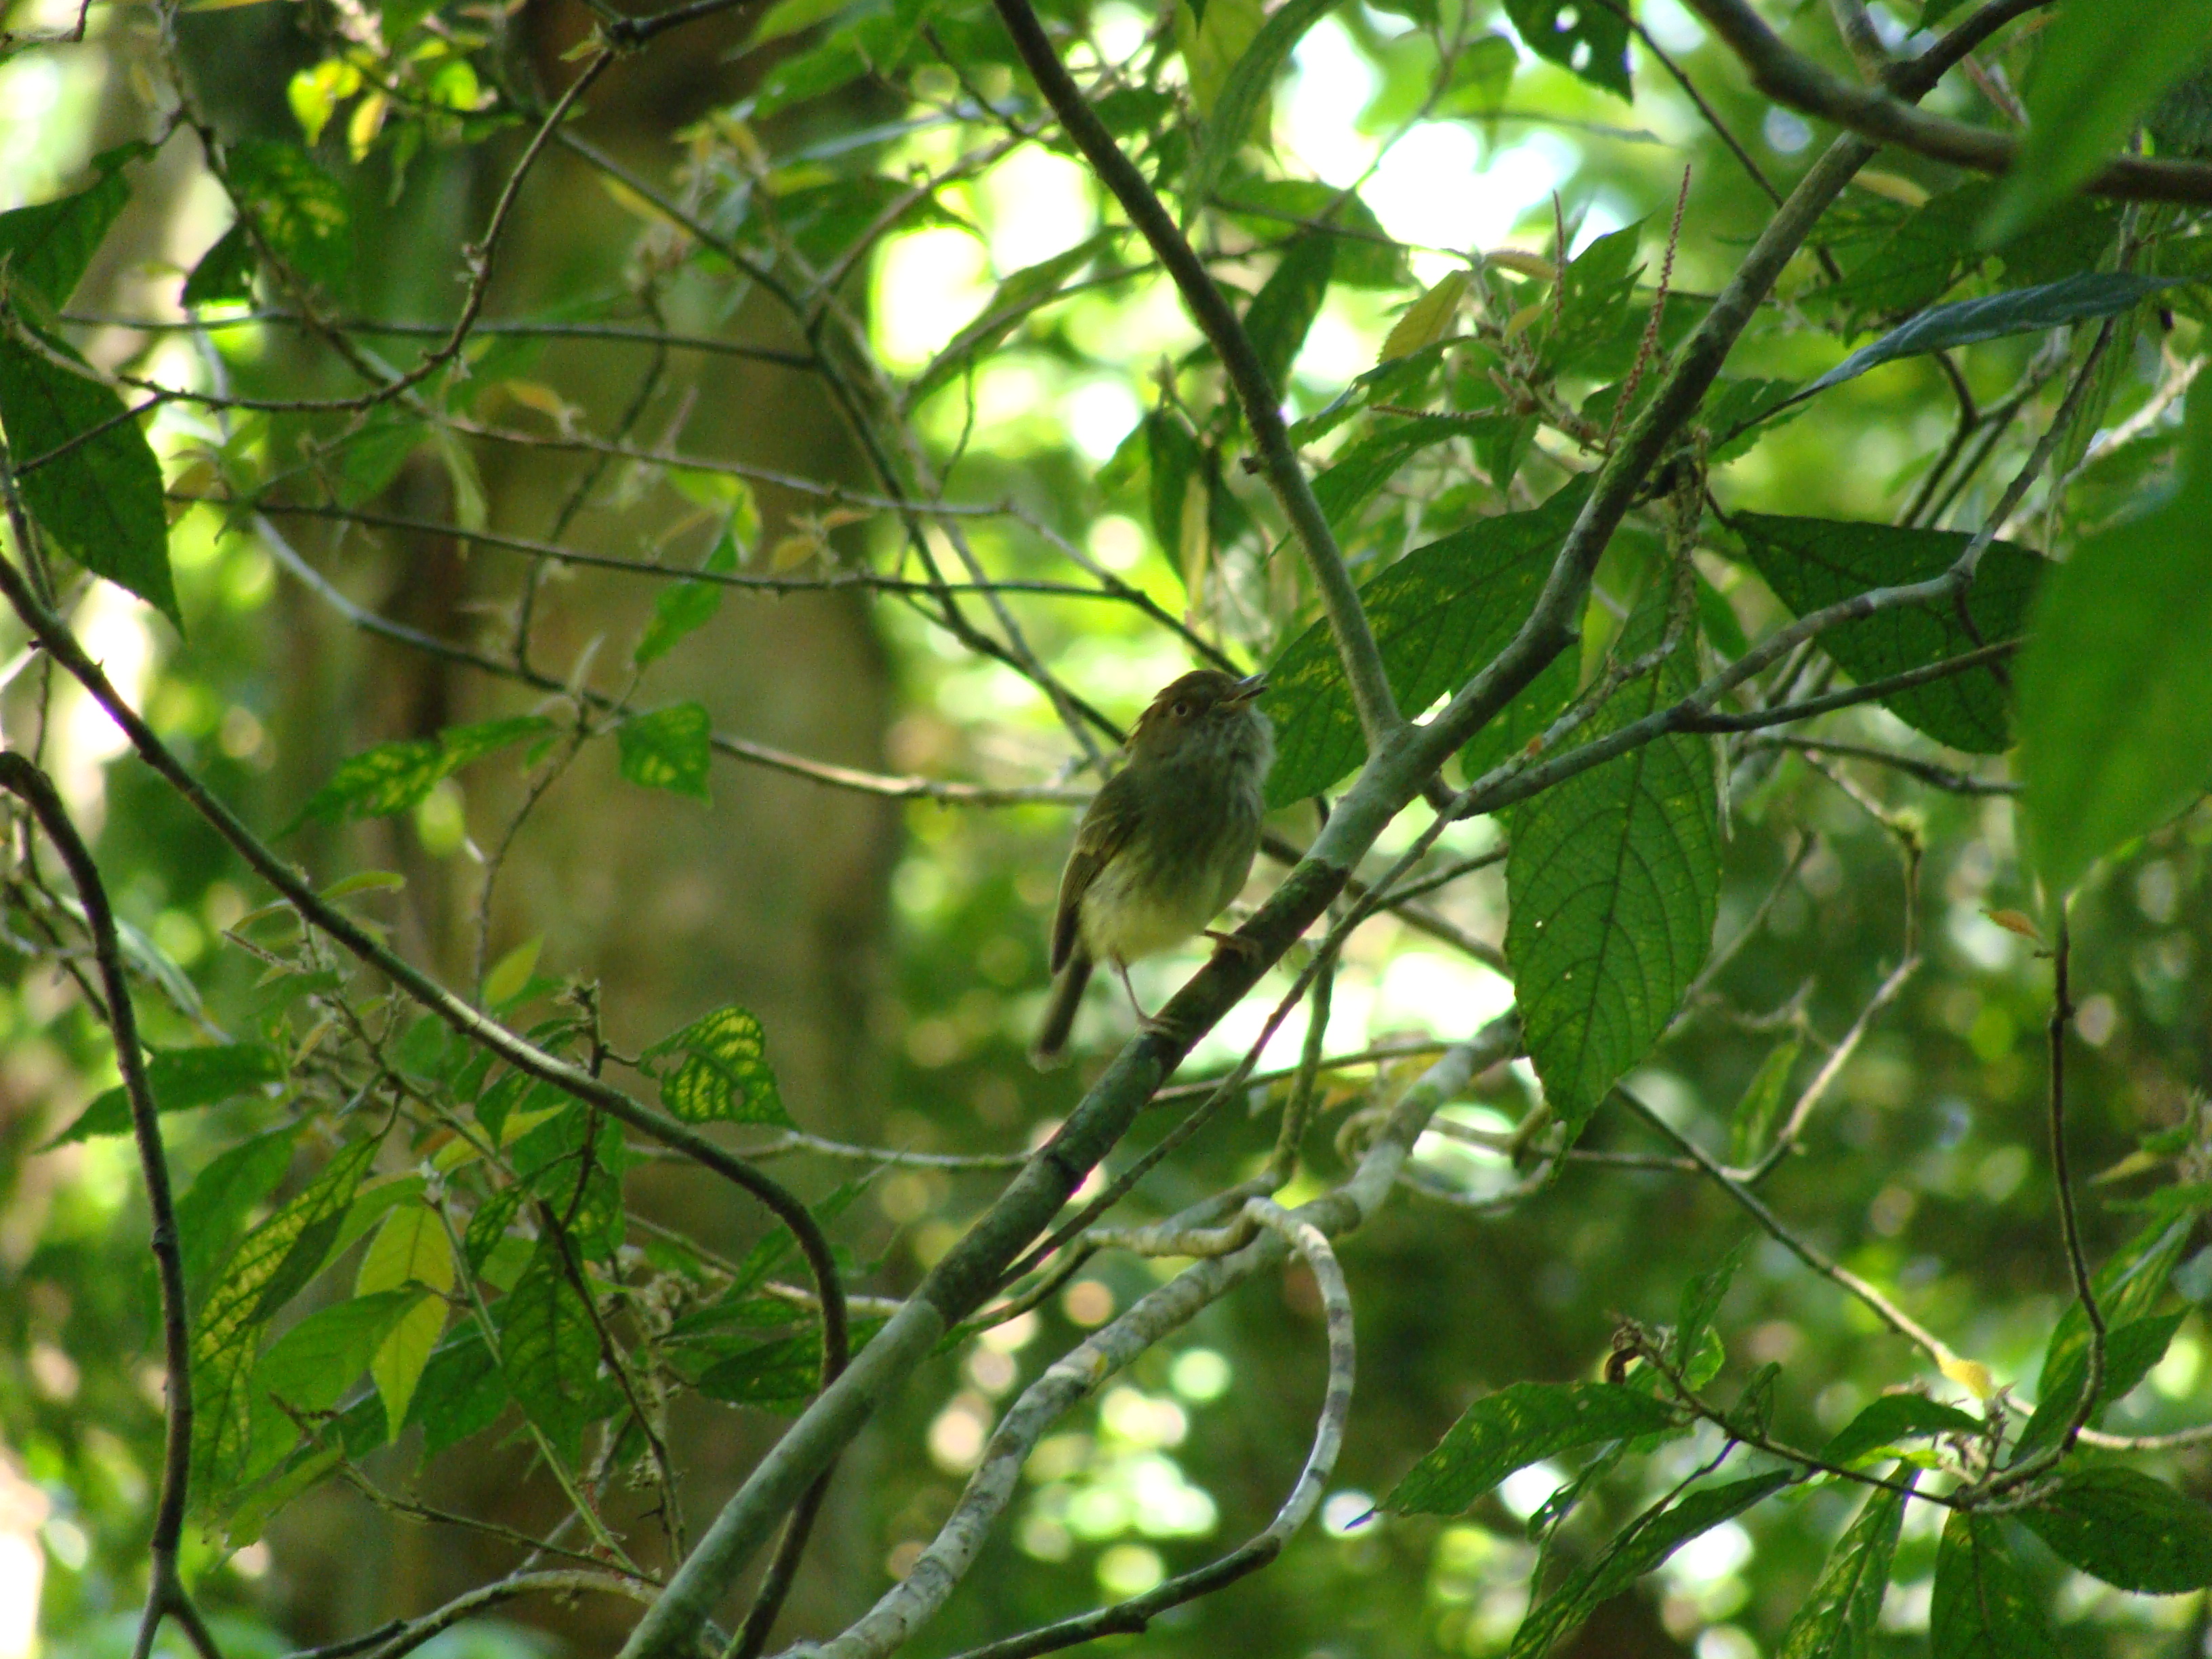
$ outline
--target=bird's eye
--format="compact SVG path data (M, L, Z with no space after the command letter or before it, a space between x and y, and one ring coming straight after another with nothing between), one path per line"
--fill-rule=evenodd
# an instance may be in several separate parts
M1173 706L1171 713L1176 719L1188 719L1192 712L1192 706L1188 701L1179 701Z

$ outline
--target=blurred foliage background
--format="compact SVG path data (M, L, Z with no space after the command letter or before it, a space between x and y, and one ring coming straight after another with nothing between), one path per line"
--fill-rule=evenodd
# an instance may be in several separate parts
M484 316L578 330L470 345L440 425L366 442L358 422L168 402L150 422L172 492L181 632L119 588L76 595L73 616L94 657L217 793L273 836L349 754L547 707L591 684L641 707L696 700L715 729L775 751L888 776L1085 789L1080 757L1037 682L891 594L729 592L695 629L645 663L633 651L665 586L536 558L462 530L690 568L728 526L741 570L799 578L889 568L901 556L867 462L819 384L764 359L653 336L768 348L792 343L790 324L699 228L761 234L817 268L873 232L831 292L889 376L944 498L992 509L960 521L975 558L1006 580L1083 582L1101 571L1243 662L1261 665L1312 614L1296 560L1236 464L1161 507L1148 417L1218 443L1222 398L1172 291L1085 171L1030 138L1038 106L987 8L937 7L896 74L840 74L838 51L910 8L741 9L615 64L540 161L501 245ZM609 1042L629 1054L712 1007L751 1010L804 1129L898 1149L1019 1152L1070 1109L1097 1060L1037 1075L1021 1053L1044 992L1042 933L1073 815L1066 801L902 800L720 752L692 797L636 783L611 740L571 760L507 750L447 778L398 815L347 824L308 820L276 844L321 883L368 868L404 879L358 902L402 950L453 985L532 947L552 980L597 984ZM1809 1240L1886 1290L2002 1383L2030 1392L2043 1343L2069 1296L2043 1138L2051 964L1991 914L2036 910L2002 793L1960 793L1838 751L1747 746L1728 792L1718 939L1741 947L1630 1083L1671 1122L1723 1145L1761 1066L1802 1088L1917 937L1923 964L1881 1010L1765 1193ZM1322 1524L1270 1570L1164 1618L1133 1645L1164 1656L1503 1653L1526 1603L1535 1553L1523 1526L1567 1470L1538 1466L1461 1517L1364 1521L1470 1400L1515 1381L1592 1376L1618 1317L1665 1322L1682 1287L1752 1229L1616 1107L1601 1112L1555 1181L1492 1204L1515 1183L1489 1146L1427 1135L1402 1194L1345 1249L1360 1340L1359 1394ZM1295 217L1352 185L1372 218L1371 270L1339 270L1289 369L1286 399L1313 416L1373 364L1404 307L1469 253L1515 248L1538 262L1636 227L1648 303L1687 166L1673 289L1712 293L1772 204L1654 51L1665 52L1776 188L1819 153L1814 125L1749 90L1741 68L1674 0L1644 0L1624 100L1522 46L1492 0L1338 8L1307 33L1275 89L1250 177L1333 188L1271 198ZM592 15L566 1L94 8L82 41L0 63L0 206L40 203L81 185L95 153L160 130L178 68L225 139L303 141L340 184L355 254L328 288L331 313L444 325L462 261ZM52 908L11 876L0 991L0 1656L125 1653L140 1595L161 1418L147 1218L128 1141L46 1143L117 1078L104 1031L43 935ZM1038 1449L1009 1523L917 1650L944 1654L1135 1592L1261 1524L1296 1471L1324 1374L1320 1308L1294 1272L1243 1289L1117 1380ZM2075 910L2080 1047L2072 1120L2088 1243L2100 1259L2161 1182L2191 1181L2206 1039L2209 813L2200 807L2100 867ZM96 710L40 659L11 660L1 710L10 745L40 744L160 974L142 999L150 1037L169 1046L259 1026L263 965L225 938L267 895ZM1083 1333L1174 1265L1104 1255L1034 1313L933 1361L844 1462L786 1636L827 1634L861 1612L948 1513L1000 1409ZM70 303L69 332L93 362L279 403L356 385L265 285L211 331L180 330L179 285L231 214L187 132L130 162L131 202ZM421 1611L501 1567L500 1539L424 1524L341 1482L317 1488L236 1548L192 1533L188 1571L231 1655L281 1654ZM1566 1651L1747 1659L1773 1647L1851 1509L1820 1487L1701 1536L1604 1608ZM1729 510L1890 521L1899 514L1956 418L1938 367L1917 357L1854 380L1714 468ZM1782 1365L1775 1431L1817 1444L1887 1387L1942 1385L1919 1355L1767 1240L1724 1304L1728 1376ZM1346 957L1329 1009L1332 1054L1465 1036L1511 1004L1490 962L1391 917L1369 923ZM1079 696L1124 724L1191 658L1188 640L1110 599L1000 596L1027 652ZM1454 443L1401 470L1346 539L1361 577L1466 517L1528 507L1589 460L1548 427L1516 479ZM895 1297L946 1249L1000 1177L911 1167L878 1170L837 1223L856 1289ZM1924 293L1837 301L1801 257L1731 370L1814 374L1894 313L2008 278L1956 243ZM2129 1597L2021 1546L2070 1655L2197 1653L2203 1596ZM419 1475L407 1443L369 1464L390 1489L532 1530L561 1503L514 1437L468 1441ZM2014 532L2059 548L2147 487L2171 452L2172 417L2147 419ZM1050 15L1134 86L1182 87L1189 12L1117 0ZM1273 1144L1278 1085L1232 1111L1148 1179L1131 1203L1146 1216L1248 1176ZM423 1650L448 1656L607 1651L630 1614L526 1603ZM703 1517L778 1431L779 1419L702 1401L678 1410L686 1497ZM1821 237L1844 269L1930 197L1960 182L1943 168L1886 155ZM740 1254L761 1235L726 1189L665 1163L629 1176L638 1212ZM2212 1402L2200 1312L2106 1427L2124 1434L2192 1425ZM2197 325L2182 312L2130 322L2100 427L2107 433L2168 385ZM1686 1446L1628 1464L1596 1488L1554 1547L1584 1553L1693 1466ZM1329 1073L1311 1168L1291 1198L1343 1167L1331 1138L1425 1063L1401 1054ZM1923 1651L1939 1511L1909 1510L1881 1650ZM255 1095L167 1120L180 1188L288 1103ZM918 383L1010 275L1085 250L1054 275L1071 291ZM1747 564L1701 553L1708 626L1756 634L1787 615ZM1250 294L1273 269L1279 224L1212 214L1201 242L1231 291ZM1944 523L1973 527L2047 419L2057 386L1997 439ZM354 512L260 514L198 497L297 466ZM2003 768L1948 753L1872 708L1832 715L1820 731L2002 782ZM1476 1132L1508 1131L1535 1098L1525 1063L1487 1073L1448 1116ZM2039 365L2044 336L1996 340L1956 355L1986 405ZM1502 871L1478 871L1434 896L1462 932L1494 945L1505 919ZM1624 533L1600 576L1593 665L1656 543ZM2004 43L1930 106L1985 118L2033 44ZM1190 1073L1219 1069L1256 1036L1283 969L1207 1038ZM479 670L353 625L347 605L545 679ZM1825 9L1768 7L1792 45L1850 73ZM1124 129L1148 166L1186 142L1170 102ZM1079 1050L1109 1053L1129 1027L1119 998L1094 996ZM2212 1293L2212 1249L2191 1241L2173 1285L2193 1306ZM854 1167L816 1157L778 1165L811 1199ZM1162 999L1200 959L1189 951L1140 966L1140 993ZM380 15L390 94L349 68ZM16 4L9 30L66 29L58 3ZM2161 1461L2185 1490L2212 1484L2207 1452ZM357 331L363 349L405 364L419 343ZM1893 49L1917 8L1868 8ZM1488 821L1459 826L1443 850L1495 844ZM632 453L594 454L576 434L612 434ZM1303 1010L1267 1050L1291 1064Z

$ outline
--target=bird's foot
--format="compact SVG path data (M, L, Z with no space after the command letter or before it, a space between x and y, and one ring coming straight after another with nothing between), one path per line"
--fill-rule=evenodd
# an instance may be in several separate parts
M1238 957L1247 963L1258 961L1265 953L1265 947L1256 941L1239 934L1209 928L1202 930L1204 936L1213 941L1218 948Z

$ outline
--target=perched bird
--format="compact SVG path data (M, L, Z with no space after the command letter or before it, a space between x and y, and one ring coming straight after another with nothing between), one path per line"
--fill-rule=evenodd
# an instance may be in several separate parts
M1265 809L1262 787L1274 751L1272 728L1255 702L1267 685L1263 674L1242 679L1206 668L1185 674L1159 691L1127 740L1127 761L1096 794L1081 819L1060 882L1050 939L1050 966L1056 977L1030 1059L1041 1069L1061 1063L1077 1009L1096 963L1112 963L1142 1022L1150 1023L1128 981L1127 963L1169 949L1202 930L1242 890L1255 855Z

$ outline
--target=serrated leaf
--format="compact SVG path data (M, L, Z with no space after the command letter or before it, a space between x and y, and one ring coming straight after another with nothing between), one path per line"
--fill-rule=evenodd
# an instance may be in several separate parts
M204 1169L175 1205L188 1307L198 1307L209 1281L237 1239L252 1208L265 1200L289 1168L299 1124L285 1124L226 1150Z
M1644 1057L1665 1028L1710 950L1719 883L1716 788L1709 744L1696 734L1669 734L1571 777L1511 810L1506 880L1510 919L1504 947L1513 969L1528 1049L1551 1104L1573 1139L1614 1082ZM1656 672L1619 688L1579 730L1591 741L1685 697L1697 684L1696 651L1686 637ZM1632 659L1659 643L1666 622L1664 591L1649 597L1624 626L1616 650Z
M1291 366L1325 299L1335 259L1336 239L1310 233L1294 240L1284 252L1273 273L1247 308L1243 321L1245 331L1268 381L1279 398L1285 394Z
M1934 307L1860 349L1807 386L1799 396L1806 397L1855 378L1881 363L2020 333L2043 331L2068 324L2118 314L2185 278L2122 272L2087 272L2046 283Z
M501 1369L511 1395L562 1457L573 1464L585 1430L613 1407L615 1385L599 1374L600 1348L592 1316L568 1277L558 1243L550 1238L541 1242L526 1270L496 1310L501 1344Z
M708 800L708 781L711 758L711 723L703 705L689 700L629 719L617 728L621 775L633 783Z
M2019 1519L2060 1558L2082 1571L2126 1591L2160 1595L2180 1594L2212 1586L2212 1510L2139 1470L2118 1465L2093 1465L2067 1470L2057 1490L2019 1512Z
M1793 1477L1789 1470L1778 1470L1726 1484L1695 1490L1678 1500L1656 1504L1636 1518L1589 1561L1579 1566L1525 1617L1511 1644L1508 1659L1539 1659L1603 1602L1661 1564L1681 1545L1741 1513L1788 1484Z
M188 273L180 295L180 302L187 307L228 302L252 302L256 262L252 240L243 221L234 222L201 257Z
M2212 40L2212 0L2096 0L2096 3L2061 8L2045 35L2024 92L2028 130L1984 230L1984 242L1995 243L2016 232L2083 184L2120 149L2141 118L2173 83L2204 63L2207 40Z
M1459 686L1510 641L1529 611L1587 491L1587 479L1577 479L1534 511L1495 515L1413 552L1363 586L1360 595L1400 706L1421 708ZM1269 687L1260 705L1275 726L1277 757L1267 782L1268 804L1279 807L1322 792L1358 764L1365 750L1342 670L1324 623L1316 622L1284 648L1269 669Z
M1650 1395L1613 1384L1520 1382L1478 1400L1449 1430L1438 1444L1410 1469L1377 1507L1392 1513L1461 1514L1510 1473L1560 1453L1606 1441L1667 1431L1676 1425L1676 1413Z
M1778 1651L1778 1659L1871 1659L1878 1620L1900 1530L1905 1498L1902 1491L1876 1488L1832 1552L1816 1583L1785 1631ZM1903 1467L1901 1478L1909 1484L1917 1471Z
M135 141L101 152L91 160L98 176L87 188L55 200L0 213L0 263L5 265L9 280L35 289L49 307L58 310L66 304L118 215L129 200L131 188L119 172L126 163L154 155L153 146Z
M1911 1439L1952 1434L1978 1437L1984 1425L1972 1415L1913 1392L1882 1395L1865 1407L1819 1451L1822 1462L1847 1467Z
M732 1005L708 1014L646 1050L646 1060L680 1052L685 1058L661 1079L661 1100L672 1115L687 1122L728 1121L792 1126L766 1057L764 1032L755 1015Z
M1575 4L1572 0L1506 0L1505 9L1523 41L1538 55L1571 70L1582 80L1628 100L1632 96L1627 51L1629 31L1627 11L1601 4Z
M219 1103L283 1080L287 1070L283 1055L263 1043L240 1043L152 1051L145 1059L143 1070L158 1112L165 1114ZM39 1149L42 1151L97 1136L131 1133L132 1122L127 1091L120 1085L98 1095L73 1122Z
M1378 354L1378 367L1441 342L1450 331L1471 281L1467 271L1454 269L1426 290L1401 313L1386 337Z
M240 212L274 254L306 281L337 294L346 289L354 269L354 244L349 210L342 188L302 149L273 140L247 139L231 146L226 159L226 182Z
M26 504L54 544L84 568L137 595L183 628L168 561L167 515L161 470L142 428L116 392L97 379L68 345L31 329L18 318L16 325L36 341L39 349L10 335L0 334L0 427L4 427Z
M2166 506L2081 542L2036 603L2018 675L2022 776L2031 844L2045 881L2055 894L2070 890L2096 858L2180 811L2212 781L2212 658L2203 645L2212 635L2212 394L2199 389L2188 398L2179 489Z
M553 731L552 722L542 716L526 715L446 728L434 738L398 740L380 744L347 758L295 817L295 824L310 818L330 824L392 815L410 809L427 798L438 783L465 766L501 750Z
M1876 524L1745 514L1736 519L1749 562L1786 605L1799 617L1870 589L1917 583L1948 570L1970 538L1965 532L1902 528ZM1959 656L2022 635L2030 603L2050 564L2041 556L2014 544L1996 541L1987 549L1966 603L1974 632L1961 625L1956 605L1948 602L1895 607L1832 628L1819 636L1820 648L1857 681L1871 681ZM1998 754L2012 744L2006 684L1990 666L1984 666L1896 693L1882 702L1898 718L1942 743L1970 753Z
M251 1449L252 1394L247 1385L262 1325L319 1270L378 1146L374 1139L346 1146L305 1190L247 1235L197 1315L191 1343L195 1410L192 1446L194 1489L210 1497L235 1484Z
M1755 1161L1765 1147L1802 1047L1802 1035L1794 1032L1777 1043L1762 1062L1733 1110L1730 1120L1730 1163L1741 1169Z
M1954 1510L1946 1523L1938 1551L1929 1626L1931 1659L2058 1659L2059 1651L2046 1615L2004 1542L1996 1519L1982 1514Z

